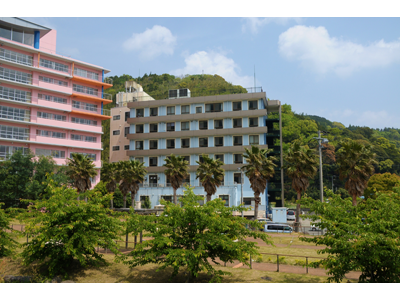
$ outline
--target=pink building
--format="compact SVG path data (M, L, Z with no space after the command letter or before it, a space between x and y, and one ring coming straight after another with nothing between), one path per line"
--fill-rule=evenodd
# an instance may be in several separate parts
M109 111L103 109L103 105L112 102L110 95L103 92L113 84L104 81L104 75L110 71L101 67L56 54L56 31L18 18L0 17L0 159L4 159L18 149L26 152L28 148L37 155L52 156L58 165L66 164L66 158L70 158L72 153L79 153L88 154L95 164L97 168L101 168L101 154L102 146L101 139L102 131L101 120L111 119ZM95 185L100 179L99 174L91 180Z

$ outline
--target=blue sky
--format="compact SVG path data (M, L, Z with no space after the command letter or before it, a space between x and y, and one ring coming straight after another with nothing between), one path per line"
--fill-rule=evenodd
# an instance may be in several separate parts
M69 18L37 17L24 17L29 20L57 30L57 53L102 66L112 71L109 75L129 74L135 77L147 73L182 75L189 74L219 74L229 82L247 87L254 87L254 67L256 78L256 86L261 86L270 99L279 99L283 103L290 104L295 112L322 116L332 121L375 128L392 127L400 128L400 31L400 18L351 18L311 17L280 18L204 17L191 18L173 17L133 17L97 18L73 17Z

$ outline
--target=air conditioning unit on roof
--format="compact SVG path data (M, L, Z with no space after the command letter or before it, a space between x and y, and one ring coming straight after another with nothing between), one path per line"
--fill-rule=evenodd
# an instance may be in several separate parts
M168 95L169 99L183 98L187 98L190 97L190 90L186 88L182 88L184 89L170 90L169 91Z

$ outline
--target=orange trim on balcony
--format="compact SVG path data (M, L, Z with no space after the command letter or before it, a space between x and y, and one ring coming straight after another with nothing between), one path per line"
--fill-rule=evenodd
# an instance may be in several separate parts
M107 89L113 86L114 85L106 83L91 79L79 76L73 75L72 81L78 81L78 82L90 84L100 86L104 86L104 89Z
M71 114L72 113L78 114L85 115L97 118L104 120L111 119L111 116L102 115L94 113L89 112L85 112L81 111L71 110Z
M104 99L98 97L87 95L82 94L78 93L72 93L72 97L80 98L81 99L94 101L101 102L106 103L104 104L112 103L112 100Z

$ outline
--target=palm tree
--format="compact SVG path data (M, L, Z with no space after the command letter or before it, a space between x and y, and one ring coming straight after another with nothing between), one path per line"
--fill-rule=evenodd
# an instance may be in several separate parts
M128 161L121 161L118 163L119 177L121 180L119 188L123 196L123 203L124 201L123 207L126 208L126 197L129 192L131 192L131 198L132 206L134 206L134 198L136 194L139 189L139 184L142 183L147 172L145 169L144 164L136 160L132 160Z
M101 177L102 181L106 184L106 188L109 193L113 193L116 190L117 184L121 179L119 178L118 165L117 163L109 163L105 162L101 170ZM113 209L113 199L111 199L111 209Z
M172 188L173 186L174 194L174 203L177 204L177 197L176 193L177 189L181 186L185 178L187 178L189 174L188 171L189 167L188 166L188 162L181 156L176 156L172 153L170 157L165 159L165 164L162 166L166 167L164 173L169 181L170 181Z
M285 167L288 175L292 180L292 186L295 191L296 189L297 195L296 218L294 226L296 233L299 229L300 223L300 205L299 201L301 198L301 194L306 191L309 185L309 178L314 177L317 171L317 157L314 151L308 148L308 146L301 146L299 142L294 142L285 155Z
M371 145L363 145L354 141L343 142L341 149L338 150L337 161L339 166L340 180L347 179L345 186L346 189L352 197L353 206L357 206L357 197L359 197L363 194L364 190L367 186L369 178L373 175L374 171L373 164L377 164L379 163L375 160L376 154L371 151Z
M79 194L88 190L91 189L91 183L90 178L97 176L97 171L95 170L95 166L92 160L86 155L78 153L72 153L72 159L67 158L67 163L68 169L66 173L71 179ZM87 199L85 196L85 200L87 203Z
M202 185L207 195L207 201L211 201L211 196L216 193L217 188L220 186L224 179L225 171L220 167L224 164L220 160L211 158L202 154L203 162L196 161L199 165L199 166L196 172L196 179L199 178Z
M255 145L250 148L245 148L246 153L242 155L246 159L246 163L241 169L249 179L251 187L254 192L255 205L254 216L255 220L258 216L258 207L261 201L260 194L264 192L267 186L269 178L272 178L275 172L274 168L276 167L273 161L277 159L273 156L267 156L269 149L261 149Z

